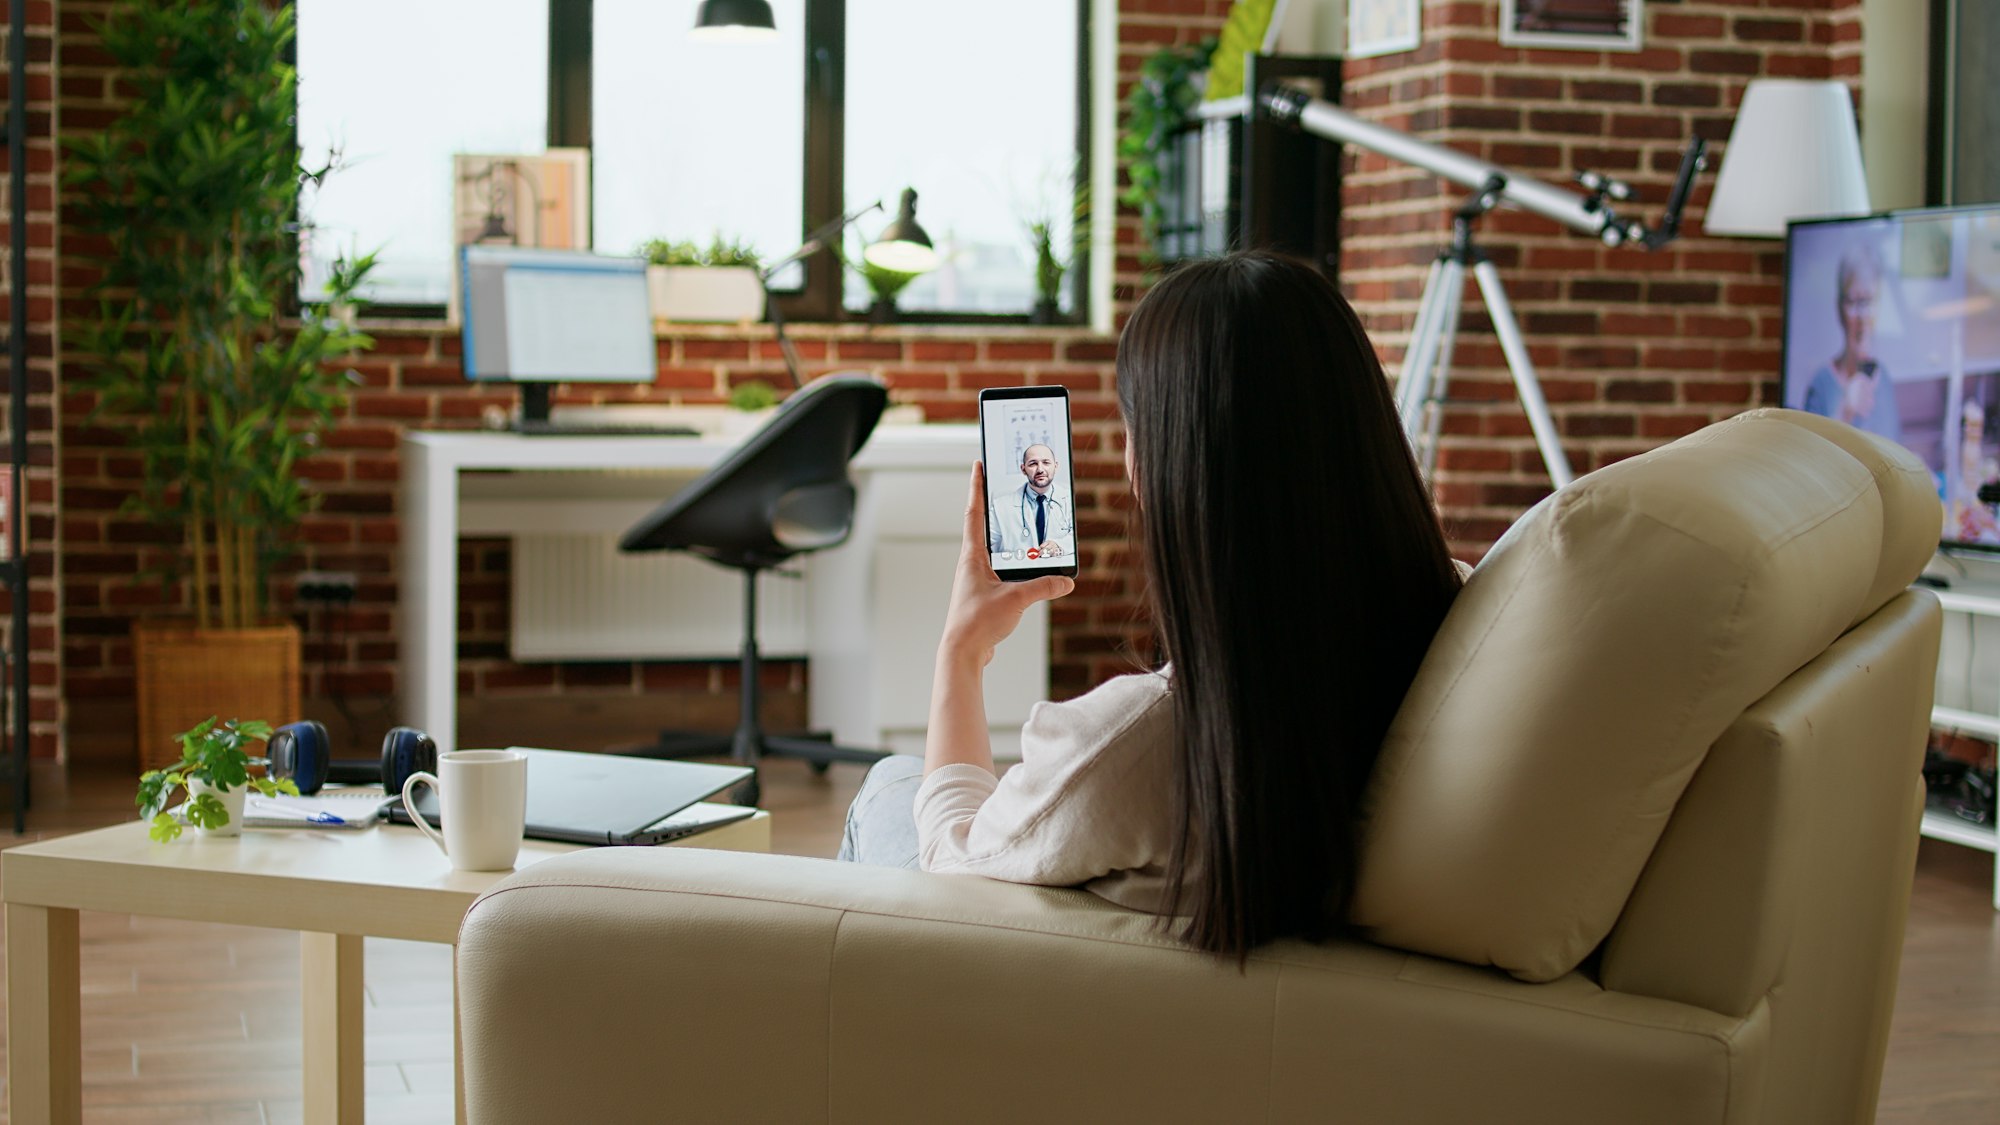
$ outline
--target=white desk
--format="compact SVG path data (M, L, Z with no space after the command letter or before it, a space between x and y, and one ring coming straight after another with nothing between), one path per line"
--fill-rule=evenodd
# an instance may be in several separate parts
M461 535L618 534L725 455L736 440L709 437L533 436L486 432L409 432L402 445L400 631L402 721L427 731L442 750L456 749L457 540ZM955 561L971 464L978 458L976 425L882 425L851 464L858 494L855 532L844 546L805 557L810 723L847 745L907 750L921 746L933 660ZM1008 754L1032 704L1047 697L1048 613L1038 604L997 654L986 680L996 753ZM575 472L574 485L553 473Z

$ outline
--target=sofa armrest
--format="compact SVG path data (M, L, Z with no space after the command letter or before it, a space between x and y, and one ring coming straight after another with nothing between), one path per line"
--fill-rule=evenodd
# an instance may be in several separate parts
M1737 1020L1663 1001L1608 994L1582 976L1533 986L1494 972L1361 944L1272 946L1242 969L1190 951L1159 931L1154 920L1079 892L790 857L677 849L603 849L550 859L510 877L474 904L461 929L457 970L470 1120L486 1123L562 1120L978 1121L1045 1120L1295 1120L1749 1122L1766 1038L1764 1013ZM1454 1081L1438 1081L1439 1060L1454 1060Z

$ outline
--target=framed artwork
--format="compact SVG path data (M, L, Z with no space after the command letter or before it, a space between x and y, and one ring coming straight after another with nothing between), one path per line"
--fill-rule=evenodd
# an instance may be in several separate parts
M587 249L590 239L589 157L586 149L556 148L537 154L456 154L453 158L453 229L455 246L486 242L552 249Z
M1421 26L1420 0L1347 0L1347 58L1359 58L1411 50L1419 46Z
M1641 46L1642 0L1501 0L1499 40L1503 46L1548 47L1581 49L1637 51Z
M591 243L589 165L589 150L579 148L553 148L537 154L455 154L452 158L452 279L447 298L447 323L457 325L460 294L457 247L478 244L554 249L589 249Z

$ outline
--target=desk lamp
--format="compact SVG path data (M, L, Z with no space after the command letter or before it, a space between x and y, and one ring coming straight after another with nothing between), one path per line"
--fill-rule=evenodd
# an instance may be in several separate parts
M915 219L916 192L907 188L902 193L898 212L895 218L864 251L865 260L879 268L904 273L924 273L936 268L937 256L930 238Z
M877 266L912 273L926 272L935 267L936 255L928 236L914 219L915 192L905 189L898 216L863 252L865 258ZM765 287L767 307L794 391L802 388L804 381L797 352L786 331L782 311L768 289L770 279L786 266L803 260L823 250L849 226L863 216L883 208L882 201L878 201L843 215L812 232L798 249L759 271L760 284Z
M1842 82L1760 78L1749 83L1733 127L1704 224L1707 234L1783 238L1792 219L1865 215L1870 205L1850 93Z

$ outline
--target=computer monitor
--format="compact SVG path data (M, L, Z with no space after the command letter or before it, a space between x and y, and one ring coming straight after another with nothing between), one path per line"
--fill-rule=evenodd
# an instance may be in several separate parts
M1858 218L1795 222L1788 228L1782 403L1837 418L1894 440L1914 452L1931 469L1945 508L1941 545L2000 552L2000 506L1979 496L2000 494L2000 204L1974 207L1908 210Z
M645 259L604 256L586 252L474 245L461 247L463 370L469 380L520 383L522 390L522 428L548 423L551 385L566 382L652 383L658 376Z

